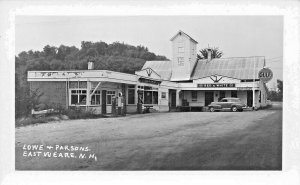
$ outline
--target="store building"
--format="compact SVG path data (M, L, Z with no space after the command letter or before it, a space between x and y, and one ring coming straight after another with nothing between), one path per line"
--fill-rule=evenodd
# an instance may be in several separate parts
M140 102L144 107L159 111L168 111L181 107L204 107L213 101L217 101L224 97L237 97L250 107L258 108L266 106L267 94L267 88L265 84L258 79L258 71L265 67L265 62L264 57L244 57L212 59L209 53L208 59L196 61L197 42L188 35L180 30L175 36L171 38L172 44L172 61L147 61L141 70L134 73L136 74L129 74L104 70L93 70L93 63L89 63L88 70L64 71L28 71L28 79L31 91L37 91L42 94L40 101L48 105L57 104L65 108L78 107L89 109L93 109L98 113L106 114L111 113L115 100L116 106L121 107L128 113L132 113L137 112Z

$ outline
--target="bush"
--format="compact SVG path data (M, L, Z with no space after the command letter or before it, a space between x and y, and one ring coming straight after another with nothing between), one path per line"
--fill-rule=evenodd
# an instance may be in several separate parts
M92 119L104 117L105 116L96 114L94 109L89 110L81 109L82 108L65 109L58 105L52 105L47 107L50 108L54 109L54 112L28 117L24 117L16 120L15 126L17 127L31 125L41 123L47 123L51 121L57 121L71 119Z
M83 110L80 108L76 108L72 109L68 109L64 110L62 114L63 114L69 117L69 119L80 119L97 118L102 117L101 115L97 115L95 114L95 110L91 109L93 110Z
M282 102L283 96L281 92L273 91L269 91L268 95L268 99L272 101L277 101Z

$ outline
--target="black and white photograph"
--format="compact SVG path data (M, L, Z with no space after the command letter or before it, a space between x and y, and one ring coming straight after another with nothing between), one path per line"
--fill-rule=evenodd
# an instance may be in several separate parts
M1 0L0 5L0 97L1 101L0 148L0 185L63 185L130 184L174 184L208 185L223 184L263 185L300 184L300 125L300 92L300 2L296 0L266 0L260 1L248 0L204 1L114 0L75 0L69 1Z
M15 148L16 170L282 170L282 105L283 85L282 72L283 40L283 16L105 16L101 17L81 16L16 16L16 22L15 105L16 115Z

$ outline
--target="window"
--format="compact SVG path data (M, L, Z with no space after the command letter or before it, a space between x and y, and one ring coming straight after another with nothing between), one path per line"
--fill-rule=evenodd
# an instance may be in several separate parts
M231 91L231 97L236 97L237 99L237 91Z
M96 90L92 96L91 97L91 105L100 105L100 103L101 91L100 90ZM94 91L92 90L89 92L91 93Z
M182 57L178 57L178 64L179 66L183 66L184 64L184 58Z
M191 91L192 101L197 101L197 91Z
M111 105L112 103L112 99L115 95L115 91L107 91L106 97L107 99L106 103L108 104L106 105Z
M225 98L225 91L221 91L220 90L219 95L218 101L219 101L223 98Z
M144 86L143 99L144 104L158 104L158 88L153 88L148 86Z
M133 86L128 86L128 104L134 104L135 102L135 87Z
M163 99L167 98L166 97L166 92L162 92L161 97Z
M86 95L87 91L85 90L71 90L71 105L86 105Z
M228 102L227 99L222 99L221 102Z
M144 91L144 104L152 104L152 91Z
M261 103L261 98L262 96L261 91L259 91L259 103Z
M153 100L152 104L158 104L158 92L157 91L153 91Z
M184 53L184 47L178 47L178 52L180 53Z

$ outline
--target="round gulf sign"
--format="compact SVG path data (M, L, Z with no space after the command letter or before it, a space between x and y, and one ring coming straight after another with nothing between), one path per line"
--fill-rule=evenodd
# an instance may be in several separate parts
M273 72L268 68L264 68L260 70L258 74L259 75L259 79L263 82L265 82L265 83L271 80L273 76Z

